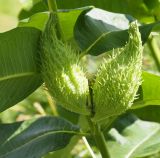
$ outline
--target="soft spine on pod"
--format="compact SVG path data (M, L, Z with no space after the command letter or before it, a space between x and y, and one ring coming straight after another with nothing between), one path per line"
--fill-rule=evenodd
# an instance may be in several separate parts
M46 26L46 28L42 36L41 44L42 46L42 73L46 86L51 94L58 104L71 111L82 114L86 115L90 115L89 109L86 108L86 102L88 95L89 91L88 86L88 81L83 70L80 66L78 60L79 60L75 50L72 49L69 45L64 43L60 40L58 39L56 35L55 22L56 20L54 14L50 14L50 17Z
M130 25L129 32L129 40L128 42L123 48L115 50L112 51L112 55L110 55L109 59L103 59L103 62L99 68L97 74L96 78L95 83L92 88L93 88L93 95L95 111L96 112L94 116L93 120L97 121L108 117L119 115L126 111L132 105L134 100L136 96L136 93L140 84L141 84L141 78L142 56L142 52L143 48L141 40L141 36L136 22L132 22Z

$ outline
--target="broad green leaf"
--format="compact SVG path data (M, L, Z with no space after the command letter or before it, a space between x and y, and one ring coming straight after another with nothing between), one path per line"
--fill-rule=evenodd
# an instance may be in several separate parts
M84 11L79 17L76 23L74 32L75 34L76 41L77 41L81 49L85 51L88 48L89 53L93 55L98 55L98 53L104 53L104 52L121 46L125 44L129 35L123 31L120 30L128 29L129 23L130 22L134 20L136 20L130 16L114 13L109 12L96 8L93 9L88 11ZM109 34L110 32L115 34Z
M25 98L26 97L34 91L42 83L40 74L39 72L37 63L38 59L38 45L40 33L40 31L36 29L32 28L16 28L16 29L0 34L0 111L6 110L8 108L14 105Z
M110 11L114 12L121 13L129 14L135 17L140 19L150 17L151 15L148 9L143 1L143 0L111 0L86 0L88 1L82 0L66 0L65 2L62 0L57 0L58 7L61 8L74 8L86 6L92 5L99 8Z
M142 79L143 80L141 88L142 88L142 90L139 97L141 99L136 100L132 107L131 107L132 109L139 108L144 107L142 106L153 105L160 105L160 75L156 75L151 73L145 72L143 72Z
M90 53L92 55L98 55L113 49L114 48L118 48L124 46L128 40L128 32L129 22L133 21L135 19L128 15L124 14L120 14L108 12L97 8L96 8L87 12L85 11L80 15L76 23L74 32L75 34L75 38L82 51L86 51L86 53ZM150 33L154 27L160 25L160 21L156 23L148 24L147 25L143 25L139 27L143 43L145 43Z
M111 0L113 1L107 0L75 0L57 0L58 8L63 9L71 9L76 8L93 5L93 6L106 10L113 12L129 14L143 21L149 21L153 22L154 21L154 17L151 11L148 7L144 2L143 0ZM27 11L23 11L20 15L21 19L23 19L29 16L34 14L39 11L45 11L47 10L46 3L47 0L27 0L29 1L33 2L31 3L33 4L31 9Z
M151 155L156 153L160 151L160 124L152 122L143 121L139 119L132 115L125 115L123 118L119 119L114 127L109 132L109 137L107 143L111 158L138 158Z
M63 30L65 40L68 41L73 41L73 32L74 26L78 17L82 12L82 11L90 9L92 7L83 7L83 8L60 10L58 14L59 16L61 26ZM44 30L46 22L47 22L49 16L49 12L40 12L42 13L37 13L31 16L30 18L20 21L19 26L20 27L34 27L42 31Z
M81 138L77 136L77 137L74 136L70 141L68 145L64 148L60 150L52 152L52 153L47 154L44 158L72 158L71 152L72 150L78 142L78 140Z
M24 158L39 158L45 154L49 152L58 150L64 148L69 142L72 136L80 133L78 132L79 128L78 127L73 125L69 122L61 118L55 117L44 117L36 119L35 119L23 122L10 124L1 124L0 127L0 145L1 143L0 150L0 158L19 158L17 157Z
M45 29L45 25L49 17L49 16L48 12L40 12L42 13L37 13L31 16L30 18L26 19L23 20L19 22L19 27L33 27L38 29L42 31Z
M93 7L84 7L82 8L72 9L68 10L70 9L66 10L61 10L58 15L59 15L60 22L64 33L65 40L67 40L72 41L73 39L73 35L74 37L73 33L74 27L77 20L77 19L82 12L91 8Z
M160 114L160 106L154 105L150 105L152 106L144 106L146 107L131 110L130 112L134 113L139 118L143 120L156 122L160 123L160 116L159 118Z
M67 120L68 120L74 124L78 124L79 118L80 115L76 113L69 111L61 106L59 105L57 105L56 108L59 116L60 116L66 119Z

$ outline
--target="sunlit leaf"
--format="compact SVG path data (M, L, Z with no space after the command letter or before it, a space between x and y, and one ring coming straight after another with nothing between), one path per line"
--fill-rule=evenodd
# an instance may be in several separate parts
M125 116L118 120L115 126L109 132L109 136L107 145L111 156L111 158L138 158L148 156L156 153L160 151L160 124L152 122L143 121L139 119L133 115L125 115Z

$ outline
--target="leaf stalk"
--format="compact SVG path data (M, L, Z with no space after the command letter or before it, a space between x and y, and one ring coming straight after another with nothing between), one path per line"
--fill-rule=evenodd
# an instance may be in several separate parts
M63 32L61 27L59 18L58 13L58 9L57 5L56 0L48 0L48 5L50 13L55 15L56 17L56 26L57 34L58 38L62 40L63 41L65 41L64 38Z

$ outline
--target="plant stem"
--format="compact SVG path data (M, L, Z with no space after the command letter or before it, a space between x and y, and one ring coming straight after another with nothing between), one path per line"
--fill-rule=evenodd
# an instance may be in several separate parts
M57 34L58 38L62 40L63 42L64 40L63 32L61 27L59 18L58 14L58 10L56 0L48 0L48 5L50 13L53 13L56 17L56 26Z
M51 12L56 12L56 14L58 9L57 8L56 0L48 0L48 5L50 13Z
M108 150L106 145L106 141L102 131L101 130L100 125L99 127L98 123L92 121L91 116L92 118L95 114L95 110L93 97L92 82L90 81L88 81L89 87L89 93L88 104L87 104L91 111L91 115L88 117L87 118L90 128L91 133L97 145L98 149L99 149L102 156L102 158L110 158Z
M102 158L110 158L108 150L106 145L106 141L103 133L100 128L100 127L97 123L91 122L93 121L89 119L89 123L92 134L97 145L97 146L99 149L102 156Z
M157 44L153 36L151 36L148 40L148 42L147 43L150 50L153 58L155 62L156 66L159 72L160 70L160 60L159 49Z

